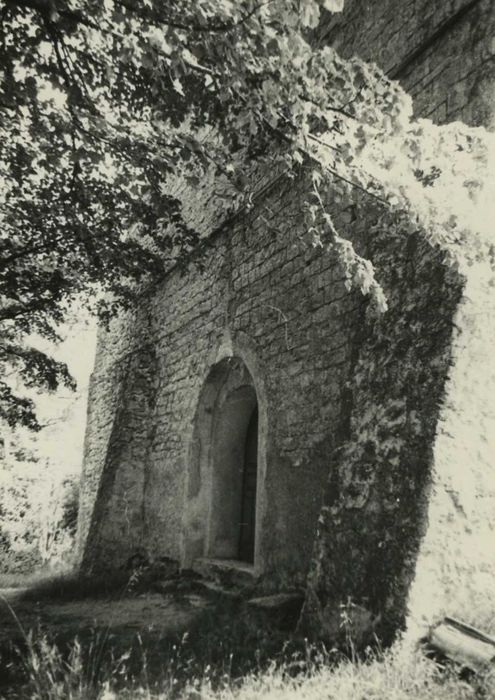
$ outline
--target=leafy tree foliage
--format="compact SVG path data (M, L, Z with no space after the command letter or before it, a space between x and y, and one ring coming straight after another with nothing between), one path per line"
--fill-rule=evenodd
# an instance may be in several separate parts
M41 566L61 566L70 564L73 551L77 523L79 486L77 477L44 457L41 452L35 435L21 431L11 431L8 447L0 458L0 569L11 573L16 572L30 573Z
M224 181L233 211L247 200L246 164L262 163L294 173L307 168L312 175L313 189L304 205L316 241L339 249L348 280L373 296L376 307L385 311L386 303L369 262L361 259L334 226L321 193L327 187L360 188L390 207L407 212L407 229L420 228L452 250L466 239L471 213L484 195L482 183L494 147L483 132L460 127L442 130L427 122L413 123L410 99L377 69L356 59L345 61L318 39L318 25L323 14L341 10L340 0L60 0L4 0L0 6L0 167L4 185L0 193L0 363L5 374L15 372L25 384L53 389L72 382L66 367L29 346L32 333L54 340L74 298L84 294L90 307L107 318L119 304L130 303L144 283L161 275L173 261L182 261L199 239L184 215L184 202L204 181ZM15 393L8 378L0 383L0 419L37 428L32 402ZM461 172L453 172L452 153L464 155ZM452 209L453 186L459 191L457 212Z

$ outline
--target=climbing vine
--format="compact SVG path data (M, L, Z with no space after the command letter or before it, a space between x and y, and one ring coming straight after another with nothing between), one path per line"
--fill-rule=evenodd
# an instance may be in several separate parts
M250 199L250 170L258 167L295 173L309 167L313 186L304 206L314 242L338 250L348 282L373 297L377 310L386 310L386 298L374 277L373 264L356 254L344 231L336 229L324 195L331 188L334 197L357 188L392 210L404 212L404 232L420 230L458 265L482 259L494 262L490 231L495 197L489 175L495 151L494 136L459 124L441 127L413 118L410 98L377 68L357 59L345 60L318 39L318 27L325 13L340 12L343 0L172 0L166 3L154 0L5 0L0 8L0 170L3 182L0 191L0 365L26 383L51 389L72 381L65 368L30 346L32 332L54 341L74 299L83 295L92 310L107 318L122 304L132 304L143 283L160 277L171 263L185 258L198 243L199 233L183 213L195 191L206 186L222 187L226 208L233 212ZM37 427L32 404L4 381L0 386L0 419Z

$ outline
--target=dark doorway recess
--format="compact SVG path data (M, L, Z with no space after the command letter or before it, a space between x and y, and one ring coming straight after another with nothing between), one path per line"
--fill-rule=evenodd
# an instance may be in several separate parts
M258 451L258 410L257 405L253 411L247 429L245 444L241 499L239 550L239 560L254 563L256 508L257 475L258 465L257 461Z

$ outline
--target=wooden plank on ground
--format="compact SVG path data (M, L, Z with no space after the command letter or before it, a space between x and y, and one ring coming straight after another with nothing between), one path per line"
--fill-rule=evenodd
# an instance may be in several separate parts
M491 664L495 665L495 639L481 631L454 618L445 617L442 621L432 627L425 641L428 647L435 653L475 672L486 670Z

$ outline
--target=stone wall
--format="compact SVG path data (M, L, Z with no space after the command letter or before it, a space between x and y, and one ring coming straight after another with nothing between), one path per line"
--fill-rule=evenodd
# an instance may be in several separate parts
M493 96L495 84L495 16L492 0L379 0L346 0L343 14L331 15L322 29L322 41L332 42L342 54L348 57L355 55L378 64L391 78L399 80L406 90L412 95L417 115L431 118L438 123L459 120L472 125L488 125L493 118Z
M354 335L365 305L363 297L344 289L342 271L334 258L309 247L298 238L303 231L301 206L303 183L282 180L250 216L213 237L202 270L193 265L187 274L175 270L126 325L121 320L110 333L100 332L98 358L92 380L80 529L86 568L123 564L138 546L154 557L167 556L181 560L182 522L189 509L185 494L195 418L200 395L212 367L229 354L242 358L251 373L260 402L264 404L267 416L265 499L267 503L261 527L260 566L264 571L279 572L281 577L304 576L309 563L316 524L328 471L328 457L338 442L342 424L341 397L348 374ZM149 382L138 375L143 361L150 362L151 352L155 363ZM107 491L112 479L118 478L119 490L110 498ZM118 476L105 477L118 461ZM100 519L102 497L105 501L105 518ZM95 501L97 483L100 492Z
M455 552L442 557L451 529L476 538L477 528L493 514L492 452L487 437L494 418L490 400L495 388L493 366L487 362L484 382L471 352L475 341L480 356L489 355L493 327L489 320L489 292L463 296L463 283L443 266L441 254L416 237L405 237L394 218L378 228L372 225L381 213L356 196L346 214L343 204L332 213L361 253L372 257L391 309L378 320L370 314L365 297L345 289L339 264L331 255L306 245L300 203L304 199L305 182L277 178L257 199L252 212L225 222L212 236L200 269L194 262L185 274L174 269L134 314L101 333L91 388L79 532L85 570L120 566L138 550L154 558L167 555L185 564L207 547L198 524L205 516L205 501L191 485L199 406L210 373L229 357L241 358L252 378L263 418L261 505L255 570L282 587L303 582L312 558L304 625L334 637L339 628L341 605L351 599L365 622L388 639L405 623L409 587L414 579L412 606L419 616L427 580L445 603L449 567ZM440 121L461 118L471 124L489 123L493 62L494 10L491 1L453 2L347 0L344 14L328 22L325 41L334 40L345 54L376 60L414 94L417 112ZM455 464L466 464L468 454L473 456L459 485ZM469 505L464 497L464 483L477 484ZM477 330L480 314L487 320L482 334ZM466 289L477 289L475 272ZM485 494L481 517L478 494Z
M202 527L208 515L208 490L200 491L210 477L195 461L198 406L211 372L229 357L241 358L250 373L264 420L260 524L256 571L277 586L293 586L305 580L312 552L323 586L318 588L319 601L328 598L328 581L338 581L330 605L342 599L369 600L373 610L386 610L388 624L395 629L404 616L406 596L425 523L435 430L449 367L453 316L460 297L460 281L445 269L440 255L418 237L407 238L393 217L379 227L371 225L382 212L356 197L352 201L355 220L350 224L341 207L333 212L339 226L347 229L358 251L374 260L391 309L378 320L360 293L346 290L340 265L330 252L311 248L304 241L304 225L299 203L307 186L302 180L281 182L246 218L213 238L202 271L194 266L185 274L175 270L133 317L100 338L100 355L92 387L100 399L107 388L114 403L111 426L103 419L109 403L92 404L86 470L85 508L80 517L89 527L83 564L87 570L122 565L137 551L152 558L171 557L188 566L208 551ZM316 552L313 548L318 516L320 521ZM93 483L100 480L95 502ZM215 411L215 396L207 410Z
M491 272L481 265L470 270L454 320L451 367L439 419L434 447L434 464L428 512L428 528L422 542L409 601L409 627L412 635L421 634L424 627L443 614L461 618L483 628L495 605L495 355L495 303Z
M414 263L421 295L402 298L398 319L393 308L365 332L353 378L351 438L335 456L320 522L303 621L308 628L335 638L341 622L341 606L352 600L350 613L355 615L355 630L376 631L388 639L408 620L410 632L417 637L427 625L444 613L458 616L483 626L483 614L493 606L495 559L493 523L495 514L495 359L492 351L495 335L493 291L489 283L490 272L480 265L470 269L457 300L445 315L428 295L426 279L421 282L423 264ZM344 14L330 21L325 34L345 53L376 61L391 76L399 79L413 96L416 113L442 123L458 119L472 125L493 126L495 73L495 6L487 0L433 3L419 0L399 4L393 0L375 3L358 0L347 2ZM439 394L426 388L447 378L444 397L438 402ZM373 260L387 280L387 263L378 264L380 250ZM397 496L396 511L383 489ZM435 314L430 329L423 325L429 313ZM447 342L448 327L453 327L453 336ZM406 541L416 544L404 551ZM368 556L362 558L363 541ZM356 506L356 490L361 502ZM386 417L392 408L392 421Z
M434 463L433 452L446 382L451 362L451 345L454 313L461 296L462 282L442 264L441 253L436 253L418 236L407 236L391 222L385 229L375 229L368 249L387 297L390 309L381 317L366 316L362 326L349 383L349 430L344 441L331 457L329 482L320 518L303 620L308 633L316 631L327 638L336 638L342 631L342 607L349 601L361 624L379 635L382 640L390 640L406 619L408 590L415 574L416 561L421 541L425 534Z

